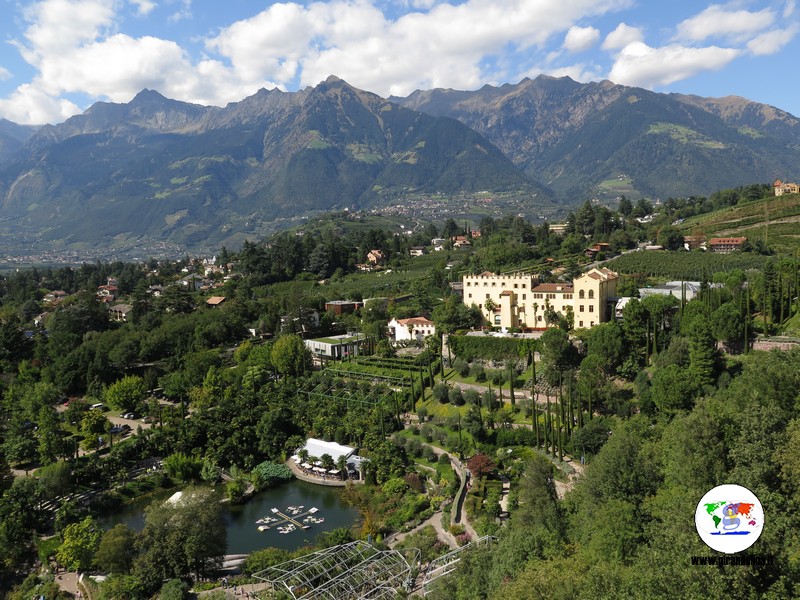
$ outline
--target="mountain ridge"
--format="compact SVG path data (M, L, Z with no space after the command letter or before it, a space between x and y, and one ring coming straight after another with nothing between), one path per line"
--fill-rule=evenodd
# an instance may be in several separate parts
M224 108L206 107L168 99L156 91L144 90L126 104L100 102L61 124L42 128L22 145L13 159L0 163L0 215L4 223L52 245L129 245L144 240L165 240L186 246L242 243L243 236L258 236L270 222L315 211L367 206L392 201L411 191L454 194L482 189L529 190L545 199L546 191L516 169L504 155L481 136L454 119L435 117L404 108L334 77L299 92L262 91Z
M224 107L204 106L167 98L155 90L144 89L128 103L99 102L63 123L33 129L0 120L0 224L0 234L12 238L17 230L47 245L130 245L146 240L186 245L236 244L279 222L315 211L394 205L410 194L451 194L511 190L523 194L522 211L530 215L556 197L569 204L595 198L612 203L620 194L652 197L707 195L718 189L779 178L791 180L800 161L800 120L785 111L737 97L707 98L692 95L656 93L607 81L580 83L570 79L544 76L471 91L446 89L418 90L406 97L386 99L332 76L322 82L295 92L265 89Z
M482 134L504 152L519 167L552 186L560 196L595 195L602 181L623 174L632 179L641 194L657 197L709 194L717 189L790 174L800 158L800 119L777 108L731 96L719 99L677 94L662 94L605 81L582 84L569 79L543 76L497 87L485 86L471 93L439 89L414 92L405 98L393 97L393 102L439 116L452 116ZM641 159L647 156L670 157L667 165ZM594 152L586 153L586 146L593 146Z

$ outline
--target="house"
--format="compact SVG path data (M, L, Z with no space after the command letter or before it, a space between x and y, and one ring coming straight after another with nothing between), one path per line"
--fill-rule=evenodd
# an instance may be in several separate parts
M204 285L208 285L211 283L209 281L205 280L200 276L196 274L191 274L178 280L177 284L178 283L194 291L199 291Z
M148 287L147 292L150 295L154 297L160 297L164 291L164 287L160 285L152 285Z
M334 300L325 303L325 311L330 312L336 315L351 314L363 306L363 303L358 301L344 300Z
M111 307L109 311L109 315L112 320L119 322L127 322L130 314L133 310L133 306L128 304L118 304Z
M796 183L785 183L780 180L776 180L774 184L774 192L775 196L780 196L786 194L795 194L800 193L800 186Z
M606 253L610 252L611 248L610 244L603 242L594 244L585 250L585 255L590 258L595 258L595 256L601 252Z
M418 257L423 255L425 252L425 248L422 246L415 246L410 248L410 256L414 257Z
M556 235L565 235L568 225L567 223L554 223L549 225L549 231Z
M60 290L57 290L50 292L43 297L43 301L50 304L54 304L64 299L67 295L66 291Z
M455 236L451 238L453 243L453 247L459 249L472 246L471 241L465 236Z
M377 249L373 249L367 253L367 262L376 265L384 263L385 257L381 250Z
M705 243L705 236L700 235L698 236L684 236L684 248L687 250L696 250L702 248Z
M365 340L364 334L347 334L329 336L324 338L303 340L310 353L316 362L321 362L325 360L341 360L348 357L358 356L360 343Z
M431 240L431 244L434 248L439 247L443 247L447 241L443 238L432 238Z
M113 300L117 299L119 295L119 291L116 285L102 285L98 287L97 295L102 300L107 302L109 300L104 300L105 298L109 298Z
M212 296L206 300L206 305L211 308L215 308L221 305L226 301L226 297L222 296Z
M404 319L392 319L388 324L388 328L390 336L395 342L414 341L421 342L427 337L435 334L435 323L424 317L421 316Z
M747 241L747 237L726 237L724 238L711 238L708 242L707 247L710 252L719 253L728 253L741 250L743 245Z

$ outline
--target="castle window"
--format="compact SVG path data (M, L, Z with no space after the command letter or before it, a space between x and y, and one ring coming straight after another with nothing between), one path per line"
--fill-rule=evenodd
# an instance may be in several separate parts
M588 294L588 298L591 299L595 298L594 297L594 290L589 290Z
M584 299L585 295L584 290L580 290L579 293L579 297L580 299Z

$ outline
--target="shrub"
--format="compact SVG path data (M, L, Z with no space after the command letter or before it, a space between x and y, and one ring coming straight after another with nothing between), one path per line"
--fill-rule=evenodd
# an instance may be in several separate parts
M423 493L424 487L422 480L417 473L408 473L403 478L406 484L413 490L418 493Z
M226 494L229 500L233 504L239 503L243 500L246 490L246 485L241 479L236 479L228 482L226 486Z
M448 398L451 403L457 406L462 406L465 402L460 388L456 387L450 389L448 393Z
M482 363L477 362L472 364L470 371L471 376L474 377L477 382L482 382L486 381L486 376L485 369Z
M480 395L477 391L472 389L467 389L463 394L464 399L466 403L472 405L476 406L480 406L480 402L481 400Z
M408 484L404 480L400 478L392 478L385 482L382 487L383 492L389 495L393 495L400 494L404 493L408 488Z
M166 457L163 462L164 468L168 475L173 478L184 483L199 480L203 464L202 459L194 457L178 452Z
M454 369L459 375L463 377L467 377L470 373L470 367L468 363L464 360L460 358L456 358L452 365Z
M433 391L433 395L435 399L441 403L447 403L449 400L449 389L447 385L443 383L439 383L434 386Z
M257 490L263 490L291 480L294 476L290 468L283 464L279 464L268 461L264 461L255 467L252 472L253 483Z

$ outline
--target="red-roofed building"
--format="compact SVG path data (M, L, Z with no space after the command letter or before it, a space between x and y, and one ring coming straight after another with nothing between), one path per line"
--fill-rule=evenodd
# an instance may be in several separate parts
M97 291L97 295L102 298L110 298L115 301L119 295L117 286L113 285L100 285Z
M800 186L796 183L791 183L783 182L780 180L776 180L774 184L774 192L775 196L780 196L786 194L795 194L800 193Z
M712 238L707 242L707 247L710 252L719 253L728 253L741 250L743 245L747 241L747 237L726 237L724 238Z
M422 316L403 319L392 319L388 324L389 334L395 342L408 341L415 341L422 342L424 338L435 334L435 324L430 320Z

